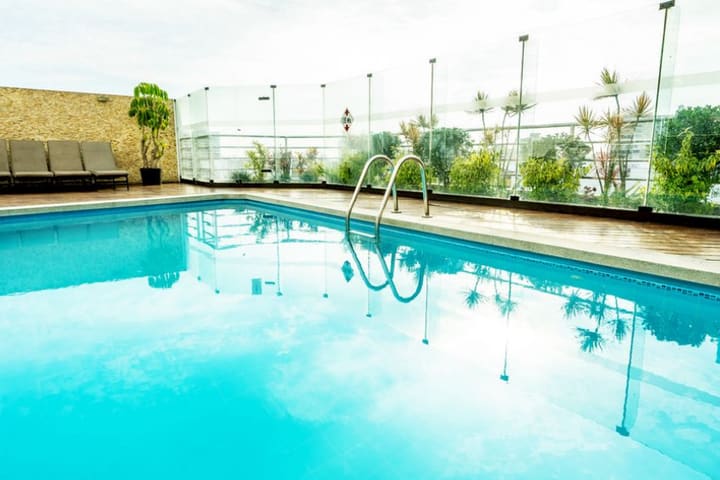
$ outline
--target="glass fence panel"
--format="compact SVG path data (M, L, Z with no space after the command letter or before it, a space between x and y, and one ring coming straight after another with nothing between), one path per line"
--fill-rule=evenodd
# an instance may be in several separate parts
M208 90L208 133L213 170L213 181L219 183L229 183L270 182L274 179L271 158L267 158L268 150L256 147L255 142L264 142L273 136L273 90L269 85L240 87L213 87Z
M708 45L717 45L720 39L716 21L720 14L720 5L716 2L691 1L681 2L667 10L667 17L658 105L658 121L655 128L652 179L647 202L655 211L720 216L720 109L720 57L708 54ZM664 10L657 15L665 15Z
M273 158L277 159L274 166L278 173L277 180L284 183L290 182L297 183L320 183L323 171L319 153L327 146L323 141L322 116L323 88L319 85L279 85L277 89L276 101L277 113L277 138L273 138Z
M369 112L370 108L369 95L369 80L367 76L363 76L335 82L328 83L325 89L325 111L324 122L326 134L326 155L323 166L323 176L330 183L345 184L354 186L357 182L364 164L368 158L368 152Z
M520 79L521 45L516 38L506 37L493 46L474 49L451 56L438 58L435 65L434 96L434 115L432 119L432 139L428 138L427 156L432 168L434 189L445 192L461 194L505 197L511 192L516 158L515 148L517 121L514 111L517 103Z
M371 155L383 154L396 164L404 155L413 154L422 158L420 151L421 131L418 126L429 114L430 86L430 68L428 63L416 62L373 73L372 82L372 132L370 150ZM405 162L398 173L396 185L399 189L421 190L421 176L419 166L414 162ZM387 186L392 171L388 163L379 163L371 169L369 183L383 188Z
M662 21L654 5L613 15L530 33L530 38L537 42L540 60L537 65L537 98L534 106L535 124L523 128L523 159L520 168L520 196L524 199L565 203L580 203L634 209L642 204L646 184Z
M181 179L220 183L291 182L322 182L355 185L367 158L381 152L393 158L413 152L427 162L429 186L437 192L506 198L517 194L521 199L635 209L646 204L660 211L719 215L720 209L720 90L720 57L707 54L707 46L720 42L720 33L713 20L720 16L720 3L688 1L665 11L654 3L619 14L533 31L501 38L493 45L469 48L433 62L421 61L322 85L291 85L211 88L198 90L176 101L177 137ZM411 168L398 179L400 189L419 189L419 174ZM384 186L389 169L375 169L365 183Z
M184 96L175 100L174 104L177 148L180 180L191 180L195 177L192 150L192 143L189 117L190 113L189 97Z
M207 182L212 179L212 173L208 135L208 120L207 91L203 89L188 94L188 122L189 136L185 139L181 139L181 143L185 143L190 151L193 159L193 179L200 181Z

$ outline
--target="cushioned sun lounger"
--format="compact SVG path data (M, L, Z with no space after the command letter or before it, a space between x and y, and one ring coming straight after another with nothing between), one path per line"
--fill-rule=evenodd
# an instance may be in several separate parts
M55 177L55 181L72 181L81 180L83 183L88 182L92 182L93 178L91 172L87 171L83 166L79 143L76 141L61 141L51 140L47 142L48 152L49 166Z
M11 185L12 181L12 178L9 165L9 161L7 148L7 144L5 139L0 139L0 182L6 182Z
M51 182L54 176L52 172L48 169L45 150L43 142L32 140L10 140L10 148L11 170L15 182L22 181L44 181Z
M123 179L129 191L128 172L117 167L110 143L108 142L87 141L81 143L82 158L86 169L91 172L96 182L101 181L112 181L113 188L115 188L117 179Z

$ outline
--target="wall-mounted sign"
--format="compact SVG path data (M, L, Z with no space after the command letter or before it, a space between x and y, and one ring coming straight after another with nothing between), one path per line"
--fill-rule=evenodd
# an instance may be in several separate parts
M348 132L353 122L353 118L348 108L346 108L341 118L341 122L346 133Z

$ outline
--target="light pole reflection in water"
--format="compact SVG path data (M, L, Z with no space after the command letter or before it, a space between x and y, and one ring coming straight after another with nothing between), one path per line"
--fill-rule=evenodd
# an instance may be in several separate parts
M636 328L637 314L637 305L634 304L628 360L621 421L620 425L616 426L616 432L622 436L626 437L630 435L630 430L634 425L637 417L639 401L639 388L641 383L638 380L632 381L633 362L637 360L642 362L644 347L644 328L638 333ZM640 334L640 338L635 337Z
M279 220L277 216L275 216L276 240L276 296L282 296L280 281L280 241Z
M323 293L322 298L328 298L327 277L328 273L327 272L327 259L328 255L327 248L328 250L327 237L327 230L324 230L323 233Z
M429 268L427 268L424 273L425 277L425 293L424 316L424 331L423 336L422 343L429 346L428 331L428 317L429 295L429 283L430 277Z
M510 336L510 317L516 306L516 303L512 301L512 291L513 281L512 272L508 272L508 287L507 298L503 299L500 294L496 294L495 299L496 303L499 307L501 312L505 317L505 340L504 345L503 368L502 372L499 378L506 383L509 382L508 365L509 340Z

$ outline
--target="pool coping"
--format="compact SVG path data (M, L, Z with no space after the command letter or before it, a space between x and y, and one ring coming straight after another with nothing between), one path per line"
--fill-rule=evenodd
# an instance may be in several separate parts
M560 238L523 233L484 227L483 233L473 229L471 224L453 225L439 225L430 219L400 215L384 216L383 224L495 246L515 249L608 267L621 269L720 288L720 262L715 263L692 257L638 249L618 249L590 243L571 243ZM58 203L39 205L0 208L0 218L14 216L127 207L147 206L201 201L248 200L307 210L344 218L345 210L273 194L257 192L213 192L209 193L186 194L144 198ZM375 216L359 210L353 213L353 218L374 222Z

